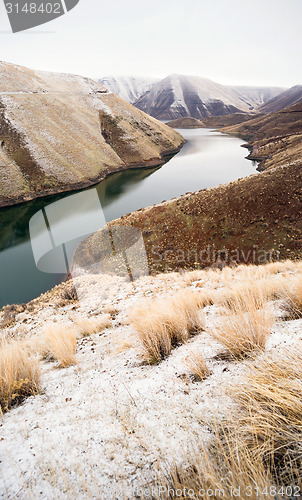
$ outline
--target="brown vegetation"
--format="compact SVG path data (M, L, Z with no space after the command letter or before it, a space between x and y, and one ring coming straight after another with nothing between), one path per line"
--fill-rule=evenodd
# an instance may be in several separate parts
M137 332L144 360L151 364L158 363L170 354L172 349L178 345L184 343L193 335L205 327L204 318L201 308L203 304L203 296L200 303L199 294L189 291L184 291L176 294L170 297L164 297L155 301L151 300L142 303L129 313L130 320Z
M136 212L119 219L111 224L138 227L143 234L149 263L150 272L161 272L169 270L204 267L216 265L218 259L227 264L233 263L258 264L281 259L298 259L302 257L302 201L301 197L302 185L302 171L300 163L290 166L269 171L218 187L183 196L172 201ZM94 257L96 250L101 247L102 231L99 231L82 243L76 253L76 262L87 266Z
M52 361L58 361L61 368L70 366L76 363L77 330L68 326L64 323L47 323L44 327L42 333L34 340L37 350L43 357Z
M262 169L270 168L301 160L302 154L301 138L302 130L302 102L299 103L271 114L260 116L241 124L223 128L223 131L243 138L251 145L249 158L259 161Z
M0 411L7 411L13 406L22 402L24 398L38 393L40 389L40 370L38 361L34 356L29 354L28 350L20 343L15 341L11 342L2 341L0 345Z

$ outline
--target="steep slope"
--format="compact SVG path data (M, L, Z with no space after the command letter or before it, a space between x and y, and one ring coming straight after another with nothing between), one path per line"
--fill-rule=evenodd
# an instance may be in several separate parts
M260 162L261 169L265 169L298 161L301 161L302 155L302 100L301 102L277 112L261 116L238 125L223 128L222 130L228 133L241 137L249 143L251 152L249 158Z
M221 258L228 264L235 262L260 264L276 258L302 258L302 251L302 161L286 168L280 167L227 184L193 193L139 211L112 222L109 225L138 227L143 235L148 258L150 272L160 272L170 270L210 266L214 264ZM87 269L97 261L102 251L104 238L102 231L98 231L79 245L75 257L75 261L78 267Z
M171 75L166 78L152 85L148 91L134 103L138 108L159 119L173 119L190 116L199 119L211 116L225 115L239 111L248 112L254 109L266 99L269 99L282 91L284 89L276 88L267 89L250 87L234 87L221 85L208 79L194 76L175 75Z
M261 113L273 113L302 101L302 85L297 85L285 91L258 107L257 111Z
M150 89L153 83L154 83L158 80L150 78L128 77L122 77L104 77L98 80L99 83L128 102L132 104Z
M160 165L163 161L163 156L177 151L183 143L183 139L177 132L149 117L92 80L78 76L40 72L1 62L0 69L0 206L15 204L46 195L82 188L102 180L110 173L132 166L149 165Z
M250 111L256 110L259 106L278 95L286 89L279 87L266 87L232 86L228 86L229 89L237 94L239 99L243 102L243 105L247 105Z

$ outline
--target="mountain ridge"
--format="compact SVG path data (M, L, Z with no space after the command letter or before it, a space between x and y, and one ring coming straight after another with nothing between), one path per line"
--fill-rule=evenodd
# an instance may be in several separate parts
M274 97L286 89L279 87L232 86L220 84L204 77L172 74L162 79L149 84L149 88L136 100L131 101L135 106L148 114L162 120L171 120L190 116L197 119L201 119L207 117L223 115L241 112L247 112L256 111L259 105ZM109 90L116 89L117 78L112 83L108 77L105 85ZM131 96L123 95L130 102Z
M164 161L164 156L178 151L184 141L180 134L137 109L89 78L73 75L36 71L9 63L0 63L0 207L25 202L42 196L75 190L90 186L104 179L108 174L132 167L161 165Z
M275 112L288 107L302 101L302 85L296 85L286 90L280 94L266 102L258 107L258 111L262 113L270 113Z

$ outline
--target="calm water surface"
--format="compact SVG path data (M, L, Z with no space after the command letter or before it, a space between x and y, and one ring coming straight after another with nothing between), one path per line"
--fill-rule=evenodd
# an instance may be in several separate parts
M107 222L127 213L180 195L192 191L214 186L244 177L256 172L255 167L251 161L244 159L247 153L246 149L240 147L242 140L213 132L208 129L178 130L187 141L182 150L161 168L149 169L137 169L115 174L91 189L97 189ZM31 245L29 239L29 221L35 213L50 204L67 196L62 194L6 209L0 209L0 268L1 272L0 293L0 307L9 303L18 303L28 301L49 289L64 279L65 275L61 274L48 274L37 270L34 260Z

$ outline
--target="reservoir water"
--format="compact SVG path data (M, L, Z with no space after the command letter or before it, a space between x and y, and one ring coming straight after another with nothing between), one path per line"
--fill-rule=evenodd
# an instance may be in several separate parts
M248 153L242 146L242 140L205 129L178 130L187 141L181 151L160 168L140 168L114 174L91 189L96 188L107 222L140 208L155 204L189 192L211 187L256 173L255 165L244 157ZM36 212L56 201L71 195L68 193L37 200L21 205L0 210L0 270L1 274L0 291L0 307L7 304L26 302L51 288L65 278L65 274L50 274L39 271L36 267L29 236L29 221ZM64 213L62 213L62 222L64 222Z

